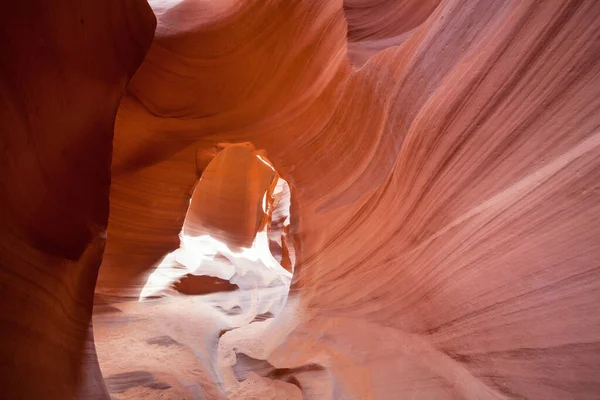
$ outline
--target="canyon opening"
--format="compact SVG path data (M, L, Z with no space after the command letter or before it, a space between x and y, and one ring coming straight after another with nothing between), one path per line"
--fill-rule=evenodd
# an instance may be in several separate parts
M15 400L301 400L523 400L600 399L600 26L600 0L52 0L4 1L0 20L0 399Z
M251 143L218 145L214 158L198 173L202 175L192 189L188 208L179 235L179 248L165 255L160 261L137 277L129 277L123 282L122 266L101 266L96 291L94 314L94 335L100 366L109 393L116 398L147 397L158 391L168 391L169 396L185 398L190 392L196 395L226 393L235 396L241 383L248 378L248 363L269 364L254 348L249 351L257 360L244 353L244 345L272 337L276 331L277 319L286 304L295 262L290 216L291 194L288 183L279 176L263 152L255 150ZM199 153L197 166L202 163L203 154ZM271 366L265 370L272 374L276 369Z

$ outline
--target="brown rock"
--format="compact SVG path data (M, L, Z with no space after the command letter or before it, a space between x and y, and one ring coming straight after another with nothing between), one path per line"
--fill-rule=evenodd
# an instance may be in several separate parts
M142 61L151 40L155 19L144 1L63 1L51 2L31 0L5 3L3 7L0 28L0 97L0 134L2 157L0 172L0 384L0 397L8 399L37 399L108 398L99 370L90 327L94 286L104 247L108 214L111 149L115 116L121 95L128 81Z

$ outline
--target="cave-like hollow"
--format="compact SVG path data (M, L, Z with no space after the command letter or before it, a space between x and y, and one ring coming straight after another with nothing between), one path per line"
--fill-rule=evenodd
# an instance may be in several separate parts
M263 151L256 151L250 143L221 145L215 149L216 155L200 173L200 177L190 191L189 205L179 235L179 248L164 255L161 260L136 276L123 279L119 271L127 265L100 267L93 316L94 336L100 367L110 395L116 399L151 395L157 391L172 398L230 393L245 380L255 365L267 365L266 371L272 374L276 370L265 360L256 360L238 350L238 344L255 337L258 326L265 341L270 333L267 325L272 324L286 305L295 262L295 255L290 214L291 194L288 183L279 176ZM237 361L230 365L229 361L235 353Z

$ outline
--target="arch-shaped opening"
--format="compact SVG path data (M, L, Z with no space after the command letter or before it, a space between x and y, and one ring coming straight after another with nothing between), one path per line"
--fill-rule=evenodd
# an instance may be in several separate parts
M283 309L286 303L295 262L294 245L290 235L290 213L291 193L288 183L281 178L263 152L255 150L251 143L225 145L208 164L191 192L189 207L179 235L180 245L178 249L165 255L145 278L137 301L118 300L97 302L94 311L94 330L99 363L110 394L116 399L160 395L170 398L195 398L200 396L226 394L226 380L219 371L219 340L224 333L275 318Z

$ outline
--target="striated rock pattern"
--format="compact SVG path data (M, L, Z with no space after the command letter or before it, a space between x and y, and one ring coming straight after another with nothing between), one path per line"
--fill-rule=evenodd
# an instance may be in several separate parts
M259 155L248 146L244 145L231 145L222 150L203 171L202 176L195 188L190 200L190 204L182 230L182 234L194 237L208 234L234 247L250 247L256 235L265 212L263 202L263 198L269 187L276 178L276 174L270 165L261 159Z
M104 248L108 216L111 151L114 122L120 98L129 80L142 61L152 39L155 19L146 2L109 0L98 3L77 0L51 2L29 0L4 3L0 27L0 142L1 146L0 171L0 399L35 399L108 398L98 366L90 328L94 287Z
M410 37L415 31L433 12L442 0L344 0L344 10L348 25L348 56L353 65L360 67L372 56L385 48L399 45Z
M120 327L115 339L106 325L96 332L104 376L116 378L115 398L362 399L596 399L600 394L600 160L600 5L597 1L373 0L250 0L246 1L154 0L149 2L158 20L154 40L121 101L114 128L108 236L95 293L103 302L96 316ZM17 22L28 15L23 4L9 6L18 19L2 27L3 42L4 150L8 156L2 167L1 293L3 386L13 398L69 398L88 388L79 371L96 378L96 394L107 396L86 338L94 279L102 251L109 181L110 127L121 91L142 58L152 25L151 14L137 2L106 7L92 27L106 35L75 35L74 7L56 7L30 32ZM257 164L250 149L260 149L290 189L290 225L282 229L276 211L272 248L293 242L294 275L290 295L268 284L257 293L250 286L219 296L189 295L137 303L146 282L164 256L177 248L196 182L231 147L240 166L199 181L211 187L196 214L203 223L222 230L219 239L232 248L247 248L260 227L261 196L273 189L272 171ZM154 361L146 371L126 355L141 354ZM172 337L164 346L151 338ZM39 59L52 67L39 70ZM230 282L244 286L239 275Z

